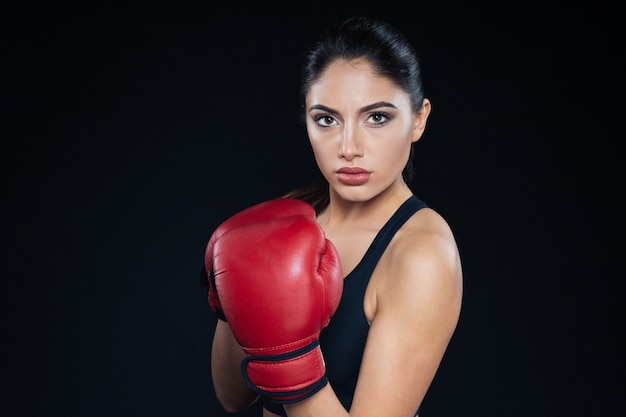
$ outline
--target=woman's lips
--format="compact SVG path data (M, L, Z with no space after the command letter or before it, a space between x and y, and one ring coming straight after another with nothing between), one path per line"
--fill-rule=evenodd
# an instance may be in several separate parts
M347 168L342 168L336 171L336 176L339 181L344 184L354 186L361 185L365 183L370 179L371 173L361 168L349 168L345 167Z

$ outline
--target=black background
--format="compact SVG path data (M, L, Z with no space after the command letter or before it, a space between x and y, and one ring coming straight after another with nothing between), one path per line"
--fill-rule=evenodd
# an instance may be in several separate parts
M465 293L460 323L423 406L423 416L554 416L600 414L622 404L624 367L622 290L624 249L624 77L623 8L595 2L578 5L549 2L502 5L484 3L295 3L288 5L195 2L183 3L51 3L8 2L2 17L3 85L2 164L5 252L3 335L6 408L17 406L19 416L224 416L211 387L209 355L214 319L196 278L211 231L233 212L307 182L317 173L303 127L299 123L298 81L301 52L328 25L355 13L390 21L407 34L420 52L426 93L434 105L426 132L417 147L415 192L448 220L457 238L464 265Z

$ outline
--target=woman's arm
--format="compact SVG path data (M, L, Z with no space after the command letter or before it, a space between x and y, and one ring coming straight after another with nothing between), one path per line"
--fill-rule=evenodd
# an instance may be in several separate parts
M413 417L421 403L433 379L457 324L460 312L462 293L462 272L456 244L446 227L441 227L436 230L403 238L380 265L377 274L384 273L383 279L377 281L375 288L375 314L370 327L355 393L349 415L353 417ZM329 386L303 402L285 406L290 417L306 417L323 415L329 417L348 416Z
M241 411L247 408L255 402L259 396L248 388L243 379L240 367L241 362L246 356L234 337L227 323L218 319L213 340L211 356L211 369L214 387L217 397L224 409L231 413Z

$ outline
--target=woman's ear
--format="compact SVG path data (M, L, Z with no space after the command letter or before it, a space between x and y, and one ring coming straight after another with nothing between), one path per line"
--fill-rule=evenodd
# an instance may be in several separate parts
M430 113L431 109L431 105L430 101L424 97L422 106L415 114L413 132L412 138L412 142L417 142L421 137L425 129L428 117Z

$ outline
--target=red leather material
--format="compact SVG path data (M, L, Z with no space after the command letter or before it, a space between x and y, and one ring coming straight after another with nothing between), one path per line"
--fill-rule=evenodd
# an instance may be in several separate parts
M252 360L246 364L245 371L251 383L260 389L268 393L282 393L286 391L291 392L299 390L305 390L325 376L325 368L320 348L317 345L313 350L289 359L274 361Z
M208 264L213 268L216 288L224 313L236 339L249 356L243 367L244 377L262 393L284 395L291 400L299 400L299 394L325 378L325 365L317 341L320 332L329 322L339 303L343 287L343 274L336 248L326 239L323 231L317 223L313 208L300 200L278 199L258 205L237 214L218 228L216 237L211 239L207 253Z
M218 316L223 316L223 311L217 290L212 276L213 252L213 247L215 243L223 234L232 229L249 224L261 222L270 219L278 217L300 214L305 215L315 215L314 210L311 206L299 200L287 199L275 199L252 206L241 211L224 222L214 231L207 245L205 252L205 268L207 272L208 286L208 301L209 305L214 312L218 313Z

